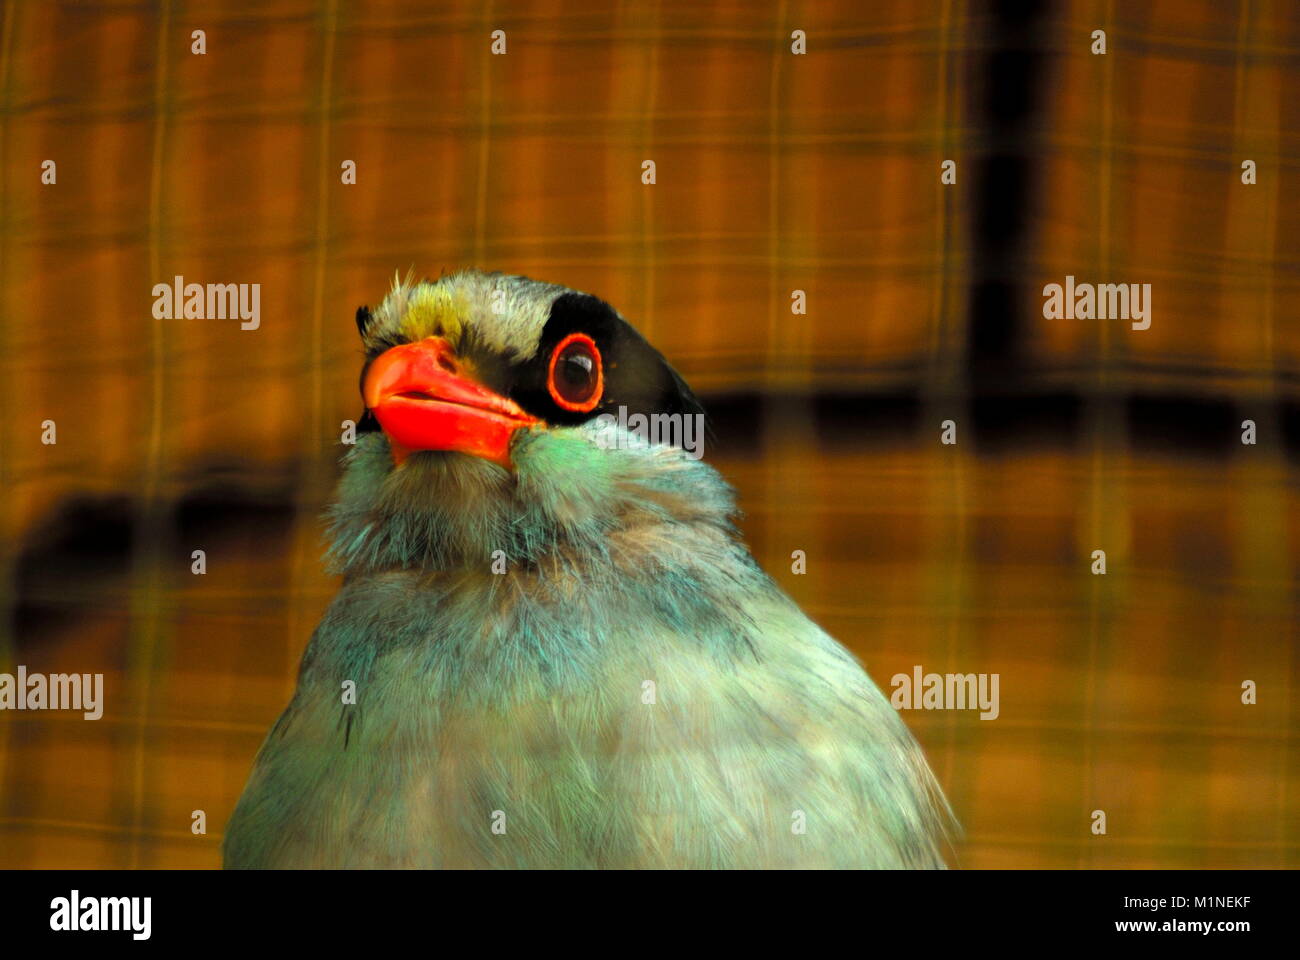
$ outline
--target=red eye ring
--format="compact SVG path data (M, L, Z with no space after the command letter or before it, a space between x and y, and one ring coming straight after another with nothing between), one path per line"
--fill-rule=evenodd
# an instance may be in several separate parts
M603 362L600 352L592 338L582 333L572 333L561 340L554 349L549 362L547 382L548 390L553 401L561 408L573 412L589 412L599 404L603 394ZM595 383L589 395L578 400L564 397L556 383L556 367L561 357L576 345L578 352L591 358L594 367Z

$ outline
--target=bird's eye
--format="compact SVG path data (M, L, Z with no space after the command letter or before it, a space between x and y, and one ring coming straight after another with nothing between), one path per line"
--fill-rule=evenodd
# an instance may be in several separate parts
M584 334L575 333L565 337L552 352L548 376L548 388L553 401L563 409L578 412L586 412L595 408L600 401L603 390L603 373L600 353L593 340Z

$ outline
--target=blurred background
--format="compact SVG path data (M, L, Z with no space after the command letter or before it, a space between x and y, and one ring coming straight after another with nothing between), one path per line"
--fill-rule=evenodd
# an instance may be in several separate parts
M104 718L50 712L0 713L0 867L218 867L220 836L262 737L289 697L303 646L338 584L322 572L322 514L337 474L342 420L361 415L354 309L384 296L395 270L430 275L468 265L525 274L601 295L639 326L703 395L720 439L710 458L739 489L744 531L759 560L825 628L853 649L881 687L910 670L1000 673L1001 713L905 712L965 828L952 861L964 867L1300 867L1296 573L1300 535L1300 6L1285 2L1078 2L468 3L7 3L0 30L0 671L105 673ZM1042 287L1070 274L1080 281L1152 284L1152 323L1043 319ZM261 328L242 332L237 320L154 319L152 286L178 275L193 283L261 283ZM958 444L938 443L943 420L957 422ZM1107 575L1091 575L1092 550L1106 550ZM191 574L192 550L207 551L207 575ZM1089 832L1095 809L1107 811L1107 836ZM505 30L507 54L491 55L491 31ZM1240 703L1244 680L1258 684L1258 705ZM793 290L806 292L807 315L790 314ZM1240 443L1244 419L1256 421L1258 444ZM794 549L807 552L807 574L790 573ZM942 161L956 161L956 184L940 184ZM56 421L57 445L42 444L42 421ZM41 184L42 161L53 159L58 183ZM1106 55L1091 54L1095 29L1106 30ZM656 184L641 183L642 161L656 161ZM807 54L791 53L792 31L805 31ZM195 810L206 812L207 835L190 833Z

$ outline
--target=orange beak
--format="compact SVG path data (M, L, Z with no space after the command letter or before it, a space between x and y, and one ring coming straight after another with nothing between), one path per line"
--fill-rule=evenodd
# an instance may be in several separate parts
M510 467L509 447L515 431L541 422L523 411L518 405L464 375L453 349L445 338L435 337L393 347L374 360L367 372L363 386L363 399L389 438L396 463L402 463L411 452L423 450L459 451Z

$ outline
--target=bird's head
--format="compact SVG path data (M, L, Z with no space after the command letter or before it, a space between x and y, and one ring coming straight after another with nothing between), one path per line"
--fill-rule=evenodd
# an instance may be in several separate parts
M576 427L622 407L629 413L697 415L703 412L692 392L659 352L610 306L593 296L525 278L477 272L456 273L433 283L397 284L375 312L361 307L356 318L366 352L361 388L368 414L362 425L385 433L396 464L401 465L412 452L464 453L512 469L512 447L518 432Z
M702 440L703 410L691 390L660 353L609 305L591 295L517 276L466 271L425 283L397 282L376 310L361 307L356 316L365 352L360 387L366 408L335 509L333 557L342 570L478 563L497 549L529 563L559 544L595 537L625 522L637 510L672 509L674 501L701 500L724 517L731 512L730 491L717 475L682 449L628 430L628 424L662 423L678 440ZM724 504L698 487L722 486Z

